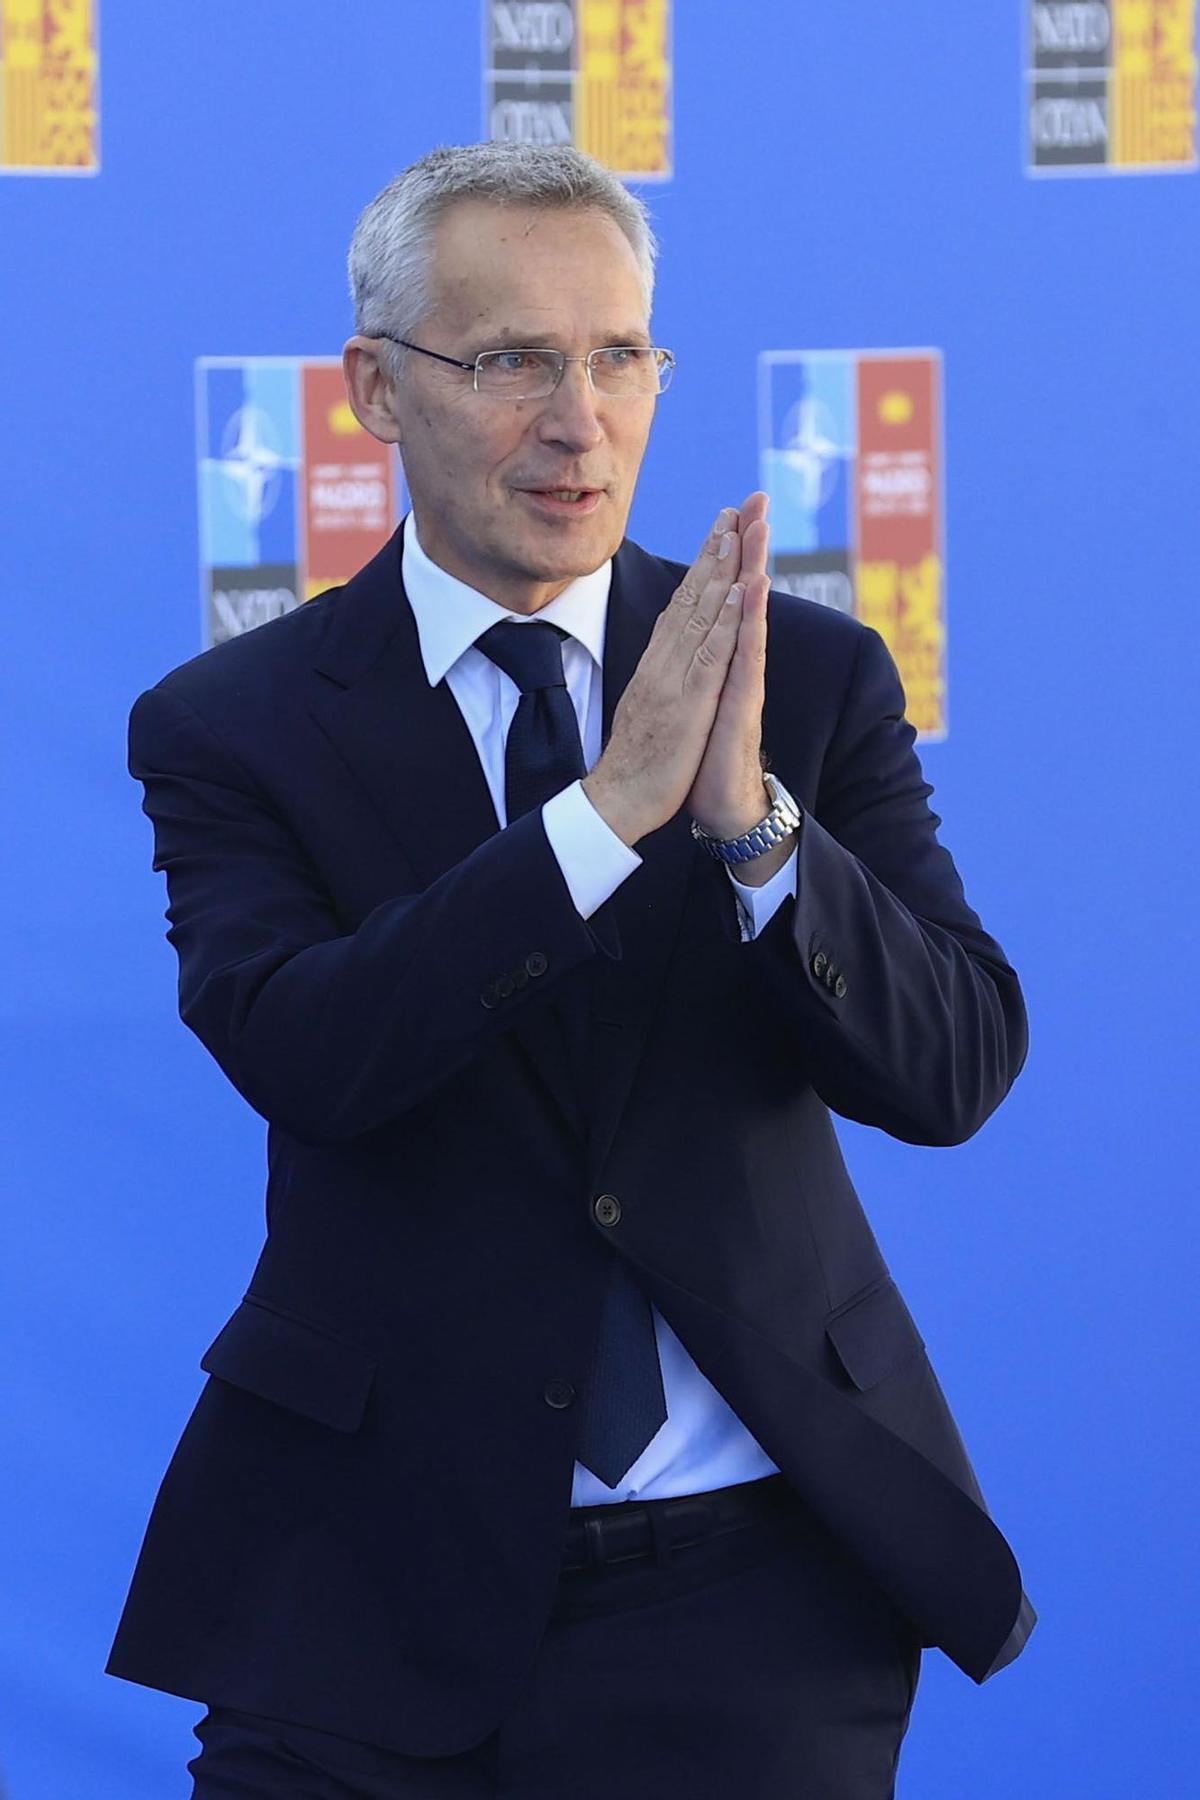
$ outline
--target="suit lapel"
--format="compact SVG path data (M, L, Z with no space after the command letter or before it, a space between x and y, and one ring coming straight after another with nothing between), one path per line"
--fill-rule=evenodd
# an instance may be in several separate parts
M431 885L500 828L473 739L446 681L430 688L421 658L416 623L401 583L400 531L336 598L318 659L311 710L321 729L367 793L422 889ZM591 1056L586 1109L582 1114L555 1019L546 1009L530 1010L511 1032L519 1051L570 1127L587 1142L589 1167L602 1164L628 1097L676 931L696 847L683 814L638 843L643 864L606 903L621 941L621 959L597 958L583 1003L591 1015ZM668 572L628 541L616 556L607 616L603 677L603 744L607 746L615 709L674 584Z
M311 705L313 715L347 765L368 792L383 821L400 844L422 888L429 886L498 829L498 821L470 733L446 682L431 689L422 664L415 618L405 597L400 576L400 532L339 594L317 664L318 681Z
M375 559L364 567L338 598L317 665L318 682L311 709L322 730L369 795L379 816L401 849L420 890L430 886L500 828L474 741L446 680L431 689L422 660L415 618L404 593L401 575L401 535L399 530ZM580 1129L570 1073L563 1060L561 1034L551 1036L554 1020L534 1014L512 1034L531 1073L575 1130Z

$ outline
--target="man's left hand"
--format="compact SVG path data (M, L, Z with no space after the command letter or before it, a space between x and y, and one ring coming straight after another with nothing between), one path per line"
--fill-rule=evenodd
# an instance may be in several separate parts
M769 528L766 522L768 495L758 490L748 497L739 511L728 509L722 524L737 535L730 555L740 559L736 577L744 592L736 648L727 673L705 751L685 806L702 830L715 838L736 838L763 821L773 802L762 778L761 735L766 663ZM736 868L737 878L749 885L761 885L785 863L796 841L794 832L782 844Z

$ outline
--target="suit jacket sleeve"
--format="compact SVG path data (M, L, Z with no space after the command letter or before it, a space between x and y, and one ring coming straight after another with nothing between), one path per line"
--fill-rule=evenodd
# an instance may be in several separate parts
M588 925L577 911L536 809L489 838L422 892L388 899L348 932L301 844L250 773L185 699L160 686L140 696L129 718L129 767L145 788L143 806L155 829L155 867L167 874L169 938L179 957L179 1012L247 1101L266 1118L311 1144L337 1143L378 1127L419 1102L553 987L560 976L598 951L617 958L621 950L611 918ZM517 976L499 990L497 977Z
M1027 1049L1027 1021L1017 976L966 901L957 871L935 832L941 821L926 803L931 792L913 748L915 733L904 717L904 694L893 661L878 632L864 627L835 730L822 764L815 810L804 815L798 844L797 898L784 904L747 951L814 1089L833 1110L915 1144L954 1144L971 1137L1001 1101L1022 1067Z

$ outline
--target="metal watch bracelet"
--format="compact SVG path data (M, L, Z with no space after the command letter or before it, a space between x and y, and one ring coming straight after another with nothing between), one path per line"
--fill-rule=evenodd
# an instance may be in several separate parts
M705 847L714 858L726 864L743 863L763 854L779 844L800 825L801 813L792 796L773 774L764 770L763 779L774 803L765 818L748 832L732 839L720 839L710 836L693 819L691 826L692 836Z

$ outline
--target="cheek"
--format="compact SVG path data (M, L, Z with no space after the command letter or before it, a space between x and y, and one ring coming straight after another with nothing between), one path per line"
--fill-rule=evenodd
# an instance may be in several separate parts
M418 400L413 409L416 422L425 433L433 435L445 435L447 430L447 419L441 410Z
M614 440L615 458L625 485L631 485L636 478L647 444L649 424L622 431Z
M504 486L506 471L516 466L526 432L525 422L514 416L504 421L488 419L476 411L466 411L438 421L444 476L451 487Z

